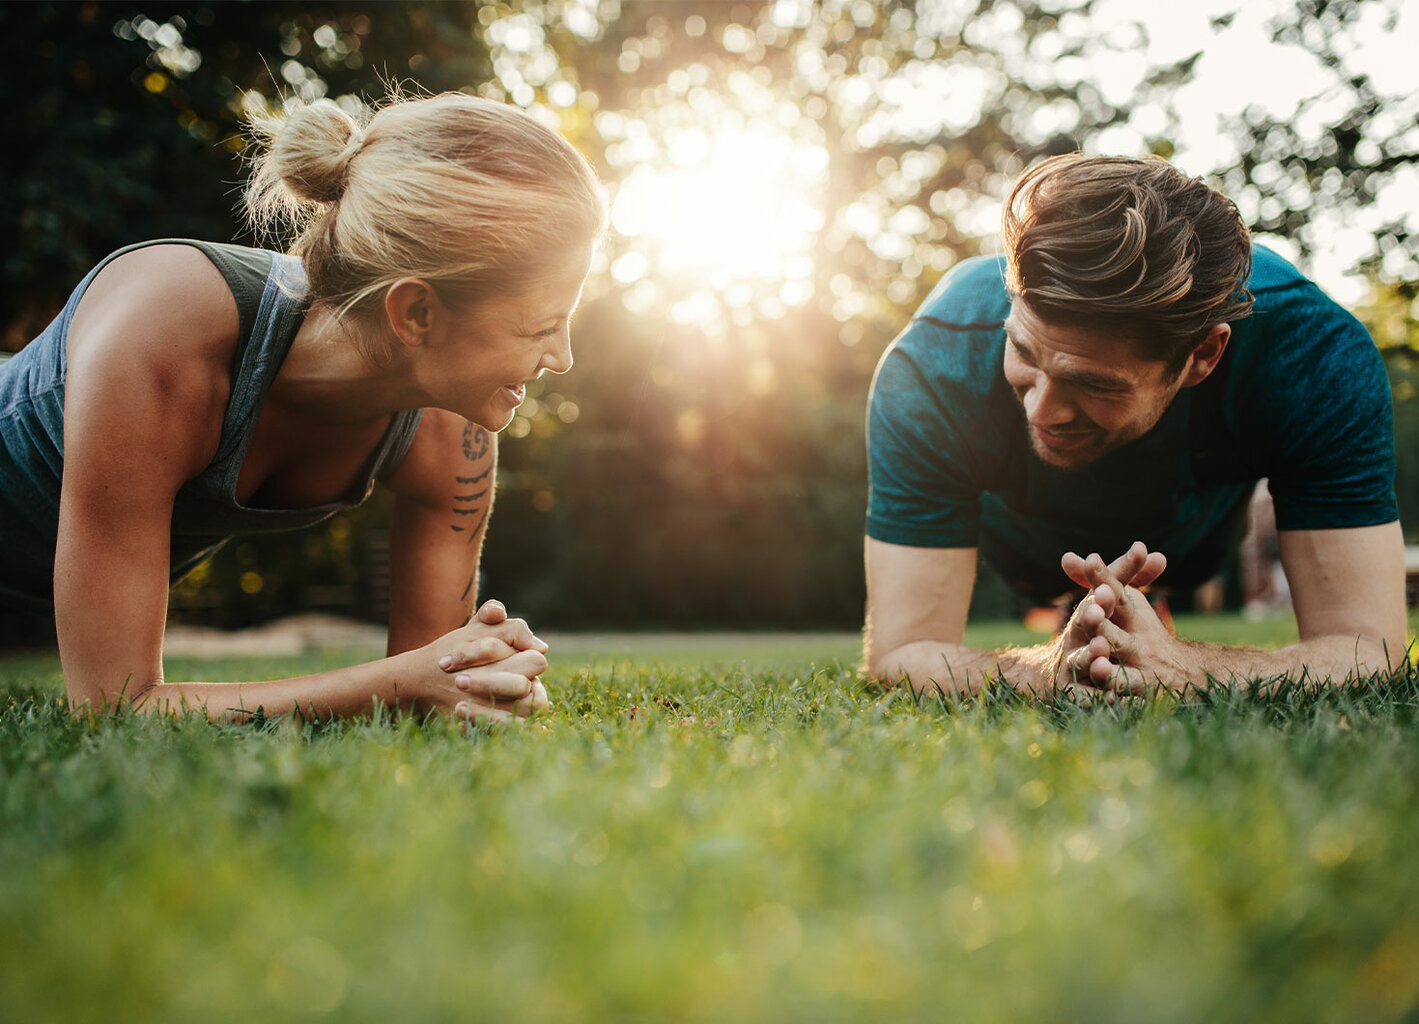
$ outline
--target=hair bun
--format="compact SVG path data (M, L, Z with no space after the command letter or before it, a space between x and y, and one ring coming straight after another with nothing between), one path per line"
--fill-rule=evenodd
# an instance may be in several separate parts
M364 134L359 125L333 101L322 99L294 110L284 118L270 135L270 149L267 157L274 175L297 201L329 204L339 200L344 191L351 161L363 144Z

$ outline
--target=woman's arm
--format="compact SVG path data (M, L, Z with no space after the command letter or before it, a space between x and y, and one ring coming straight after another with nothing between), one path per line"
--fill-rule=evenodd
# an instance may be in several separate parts
M536 701L535 681L546 661L537 650L513 651L517 625L474 624L395 658L298 678L249 683L167 683L162 672L162 644L167 605L171 516L177 490L210 462L215 452L229 389L229 366L238 328L235 303L218 271L191 246L158 246L117 259L95 278L77 310L69 334L64 466L56 551L55 600L61 659L72 703L114 704L125 701L142 711L200 708L213 718L244 718L260 709L269 716L297 711L322 717L367 713L376 706L482 714L527 713ZM437 664L445 649L461 646L476 652L462 687Z
M468 621L477 599L477 577L481 549L493 502L496 467L496 436L454 414L439 409L426 409L410 448L398 468L384 481L396 497L390 532L390 622L388 654L393 655L421 646Z

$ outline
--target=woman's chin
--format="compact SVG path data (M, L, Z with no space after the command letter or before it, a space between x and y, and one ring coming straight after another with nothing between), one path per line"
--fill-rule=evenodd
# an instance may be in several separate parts
M468 417L469 421L475 425L495 433L500 432L510 424L515 417L515 410L491 412L486 409L473 416Z

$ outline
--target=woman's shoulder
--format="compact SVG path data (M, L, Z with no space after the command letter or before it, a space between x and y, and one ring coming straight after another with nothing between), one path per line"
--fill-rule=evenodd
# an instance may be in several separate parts
M236 298L224 274L201 249L182 242L160 242L116 253L99 269L84 291L69 325L67 347L70 364L92 360L120 359L141 364L185 361L206 352L232 351L238 338L240 320Z
M221 271L198 249L182 243L159 243L121 252L102 265L81 295L65 336L68 403L123 401L131 420L153 416L172 423L188 423L189 442L204 449L213 445L231 389L231 373L238 347L240 324L237 302Z

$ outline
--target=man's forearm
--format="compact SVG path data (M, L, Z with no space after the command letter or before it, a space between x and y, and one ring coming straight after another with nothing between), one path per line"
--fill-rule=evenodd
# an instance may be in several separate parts
M1039 693L1052 689L1060 651L1058 642L1029 647L986 650L934 641L920 641L901 646L879 657L869 657L868 672L880 682L889 686L907 682L915 693L955 695L977 693L991 680L999 680L1019 691Z
M1406 651L1389 649L1383 641L1365 637L1335 635L1311 638L1279 649L1270 650L1178 641L1174 666L1157 666L1152 672L1142 669L1124 669L1131 676L1138 672L1146 685L1162 685L1173 690L1202 689L1214 685L1268 688L1269 684L1283 681L1316 683L1329 681L1336 683L1364 681L1394 670L1406 663Z

